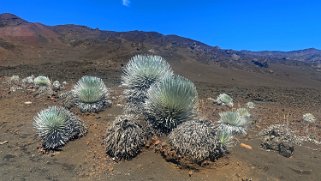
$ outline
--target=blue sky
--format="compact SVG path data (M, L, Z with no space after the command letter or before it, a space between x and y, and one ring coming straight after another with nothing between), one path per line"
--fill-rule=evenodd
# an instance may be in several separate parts
M85 25L94 28L98 28L103 30L122 31L138 30L147 31L156 31L165 34L175 34L197 40L213 46L218 46L222 48L240 50L244 49L249 50L293 50L313 47L321 49L321 0L53 0L49 1L41 0L0 0L0 13L9 12L17 15L31 22L40 22L47 25L74 24Z

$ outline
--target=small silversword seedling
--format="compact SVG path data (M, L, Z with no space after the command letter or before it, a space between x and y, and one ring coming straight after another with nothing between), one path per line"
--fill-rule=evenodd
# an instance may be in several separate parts
M217 97L217 98L215 102L221 105L225 105L231 107L233 107L234 103L233 105L233 99L228 95L224 93L223 93L221 94Z
M310 113L307 113L303 115L303 120L308 123L313 123L317 120L316 119L314 115Z
M26 86L31 85L29 84L34 84L34 82L35 76L33 75L26 77L23 79L22 80L23 85Z
M44 86L48 87L51 86L51 82L49 78L46 76L39 76L35 78L34 81L33 81L36 86Z
M220 128L217 132L216 138L217 136L218 141L221 145L222 146L222 150L226 150L226 148L232 146L233 142L232 144L233 135L229 132L225 131L227 130L222 130Z
M246 134L246 129L250 121L247 117L241 116L238 112L228 111L229 112L225 112L219 113L220 117L219 124L219 129L223 130L225 132L232 134L232 135L237 134Z
M246 107L250 109L254 109L255 108L255 104L252 102L247 102L246 105Z

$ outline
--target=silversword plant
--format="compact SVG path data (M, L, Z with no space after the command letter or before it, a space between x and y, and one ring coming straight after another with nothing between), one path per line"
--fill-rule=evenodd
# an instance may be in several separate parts
M231 107L233 107L234 103L233 104L233 99L228 95L225 93L223 93L219 95L215 101L217 103L221 105L225 105Z
M236 111L226 111L228 112L223 112L219 113L220 117L220 120L218 121L219 125L219 129L223 130L225 132L229 133L233 135L238 134L246 134L246 129L250 122L250 120L246 117L242 116Z
M136 108L141 109L142 105L146 98L146 94L150 86L166 77L173 75L172 69L168 63L161 56L151 55L137 55L132 57L128 63L125 67L123 71L124 72L122 78L122 84L125 88L124 93L128 103L132 106Z
M66 144L69 140L77 138L83 136L86 132L86 128L82 122L73 114L67 110L61 107L52 106L39 112L35 118L33 124L38 134L42 140L42 144L45 149L56 149Z
M310 113L307 113L303 115L303 120L308 123L313 123L317 120L316 119L314 115Z
M178 125L183 122L190 120L195 116L195 109L194 109L198 99L198 94L195 85L189 80L181 76L174 76L170 77L167 77L158 83L153 85L148 91L145 106L149 121L153 124L152 125L163 133L168 133Z
M83 76L76 84L73 89L72 93L75 99L75 103L82 112L98 112L104 109L111 104L109 100L108 99L108 90L105 85L102 79L98 78L99 77L87 76Z

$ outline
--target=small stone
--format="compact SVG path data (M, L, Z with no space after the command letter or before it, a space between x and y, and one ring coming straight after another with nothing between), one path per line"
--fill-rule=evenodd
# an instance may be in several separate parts
M252 146L242 143L241 142L240 147L250 150L252 150Z
M2 141L1 143L0 141L0 145L2 145L8 143L8 141Z
M282 143L280 143L279 146L279 154L283 156L288 158L292 156L294 151L294 146L288 144Z

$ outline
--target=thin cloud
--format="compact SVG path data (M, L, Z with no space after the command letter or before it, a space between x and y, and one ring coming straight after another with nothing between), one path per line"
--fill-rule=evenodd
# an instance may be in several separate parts
M130 5L130 0L122 0L122 4L127 7Z

